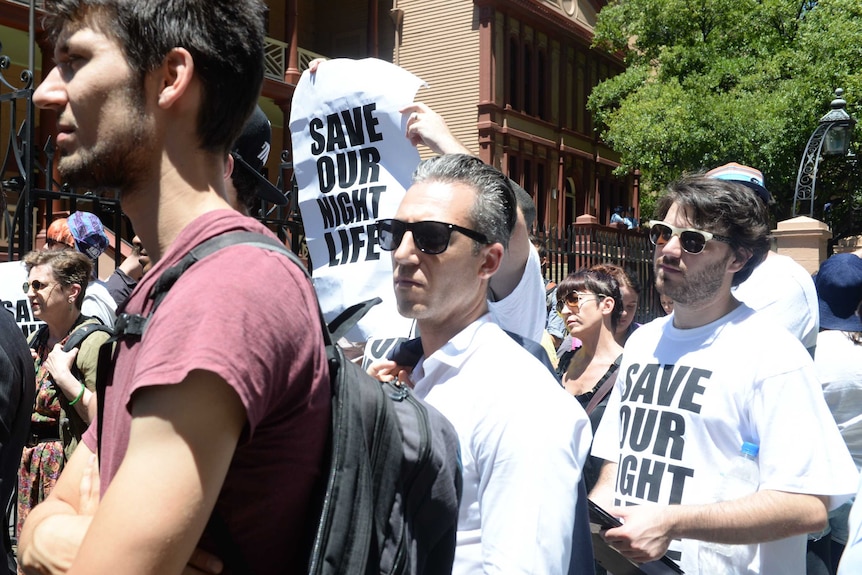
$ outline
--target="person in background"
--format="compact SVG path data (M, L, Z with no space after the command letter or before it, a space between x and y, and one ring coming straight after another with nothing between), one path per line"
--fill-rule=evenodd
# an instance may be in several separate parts
M254 215L255 210L261 199L276 205L287 205L287 197L265 178L261 173L267 161L271 148L271 123L261 108L257 106L243 129L227 159L225 185L228 203L236 210L246 215Z
M421 162L394 218L378 221L378 236L381 248L392 253L394 290L400 314L417 320L422 345L421 358L410 375L416 395L443 413L458 431L463 461L464 492L462 497L453 575L464 575L484 572L566 574L581 557L572 551L575 536L590 533L585 515L581 526L576 519L577 489L592 433L583 410L560 387L553 375L492 320L487 299L488 285L501 266L517 215L515 193L507 177L477 158L464 154L449 154ZM396 365L379 371L378 378L404 377Z
M615 328L621 314L621 296L618 283L612 276L594 269L583 269L571 274L562 280L557 289L558 298L554 308L563 320L569 333L581 342L580 346L563 354L558 365L557 374L564 388L576 398L589 416L593 433L597 429L615 380L623 349L614 338ZM597 481L602 463L600 459L589 456L584 467L584 477L587 490L591 490Z
M76 349L66 352L62 347L76 330L99 321L85 315L82 310L87 284L92 272L92 264L89 258L71 249L31 251L23 260L29 276L24 288L35 317L46 324L30 337L36 374L33 384L36 394L32 412L29 438L21 458L18 479L18 533L31 509L49 495L89 424L96 416L95 384L99 348L110 336L104 332L91 333Z
M120 265L105 282L106 287L119 308L128 298L142 276L152 265L138 236L134 236L132 240L132 253Z
M742 283L767 254L769 229L765 206L745 187L737 183L701 176L687 176L671 184L657 203L657 219L650 224L657 289L674 300L674 312L644 325L627 340L617 382L595 436L591 454L606 460L591 498L624 522L604 533L605 540L633 562L658 560L668 549L687 575L715 575L715 571L702 570L699 560L705 541L736 545L729 572L793 575L805 574L807 533L824 528L828 512L849 499L857 485L857 470L823 397L812 360L797 339L733 297L731 286ZM758 444L759 489L751 494L721 501L722 476L745 442Z
M23 448L28 439L31 415L35 398L35 378L34 363L26 339L23 335L12 314L0 309L0 431L0 495L0 500L4 508L5 525L9 525L10 518L5 511L9 511L12 498L15 493ZM11 575L17 574L17 566L9 529L3 529L0 535L0 552L5 559L6 568L0 567L0 573Z
M628 214L627 223L629 229L636 229L641 225L637 217L635 217L635 207L631 206L633 207L629 207Z
M862 301L862 259L853 254L835 254L822 263L814 281L819 301L820 331L818 335L814 361L826 401L858 469L862 471L862 318L856 313ZM829 550L831 572L834 572L848 539L848 518L852 502L848 502L829 514L829 526L831 534L826 540L831 541Z
M660 294L660 304L665 314L666 315L670 315L673 311L674 302L671 298L663 294Z
M76 211L67 218L61 218L53 221L46 231L46 249L72 249L87 256L91 260L93 272L86 290L86 298L81 309L85 315L95 318L108 327L113 327L116 317L117 304L104 283L97 278L95 271L95 262L108 246L109 241L99 218L92 213Z
M624 346L629 337L641 324L634 321L637 313L641 288L636 279L621 267L610 263L593 265L591 269L611 275L618 282L622 298L622 312L616 327L615 338L620 345Z
M489 309L494 319L504 330L536 343L542 342L547 313L545 292L540 260L536 247L531 243L529 231L533 227L536 217L536 208L529 193L516 183L512 181L517 203L517 219L506 249L499 271L490 278L488 290ZM406 137L413 145L424 144L437 154L472 154L469 150L454 137L442 117L424 103L416 102L400 111L409 115L406 130Z
M819 329L818 299L813 280L807 270L791 258L769 250L764 262L754 270L749 278L734 288L734 297L767 317L778 325L785 327L800 340L813 357ZM739 183L751 190L765 208L773 203L772 196L766 188L763 175L759 170L736 163L729 163L706 172L706 177Z

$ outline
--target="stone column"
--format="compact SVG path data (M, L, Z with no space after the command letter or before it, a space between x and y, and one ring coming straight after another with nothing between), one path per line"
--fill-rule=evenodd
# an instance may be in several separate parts
M825 223L806 216L799 216L778 223L776 228L772 233L777 243L777 252L782 255L786 255L792 258L809 272L813 274L819 269L820 263L827 258L827 244L832 235Z

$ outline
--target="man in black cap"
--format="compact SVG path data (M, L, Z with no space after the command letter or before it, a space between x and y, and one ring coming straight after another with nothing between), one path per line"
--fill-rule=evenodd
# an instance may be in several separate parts
M225 181L228 201L234 209L247 215L253 215L257 203L262 199L277 205L287 204L287 197L266 179L261 172L267 161L271 148L271 124L262 109L258 106L244 127L231 152L228 157Z

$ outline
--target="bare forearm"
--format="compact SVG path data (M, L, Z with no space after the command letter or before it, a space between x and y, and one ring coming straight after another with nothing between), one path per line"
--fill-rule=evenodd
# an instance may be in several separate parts
M617 464L606 460L600 471L599 477L595 485L588 495L589 499L593 501L601 507L607 509L613 506L614 484L617 472Z
M91 518L79 516L71 505L62 501L48 499L30 512L20 534L18 550L18 558L21 569L26 575L39 574L57 574L64 573L69 569L88 526Z
M705 505L685 505L668 507L671 537L704 540L732 544L744 544L770 541L821 530L825 526L827 515L825 502L816 496L765 490L737 500L721 502Z
M499 301L509 296L515 290L525 273L529 273L527 266L531 248L528 230L522 213L518 209L518 217L504 257L499 270L492 277L489 285L495 300Z

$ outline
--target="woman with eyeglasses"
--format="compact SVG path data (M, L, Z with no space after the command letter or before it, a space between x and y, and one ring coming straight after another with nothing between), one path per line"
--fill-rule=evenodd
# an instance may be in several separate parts
M102 324L97 320L81 314L81 307L93 265L86 256L71 250L32 251L23 260L28 273L28 280L23 286L35 317L46 323L29 338L36 369L36 398L31 418L31 432L22 454L18 478L18 509L17 526L19 531L29 511L49 494L56 482L68 458L96 413L95 382L99 346L110 336L103 331L94 332L83 340L78 348L65 352L63 347L75 331L89 324Z
M581 346L562 355L557 370L558 374L565 389L575 396L587 412L594 433L603 414L616 374L623 348L615 339L615 331L622 312L620 288L616 280L610 274L591 269L583 269L569 275L558 285L556 309L564 321L568 332L581 341ZM590 456L585 465L584 474L587 490L591 490L598 477L602 461Z

